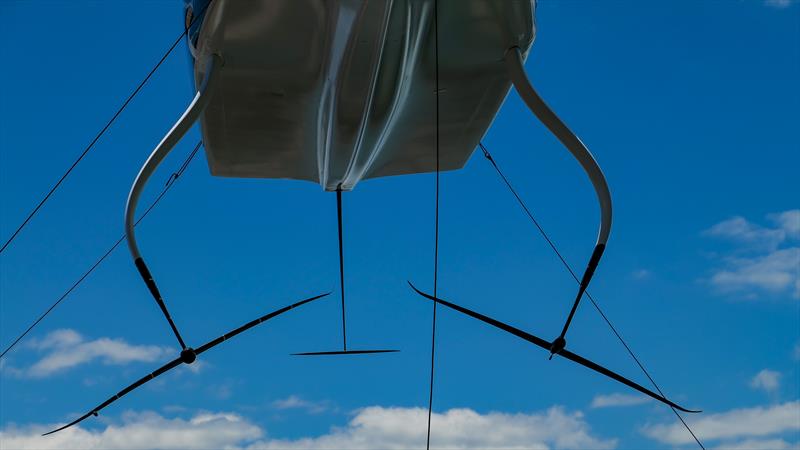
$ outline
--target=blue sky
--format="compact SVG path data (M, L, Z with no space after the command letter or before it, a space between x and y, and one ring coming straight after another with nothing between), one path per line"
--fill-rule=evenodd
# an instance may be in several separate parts
M638 2L540 1L537 15L538 35L525 69L541 94L593 151L608 178L615 204L615 221L609 246L590 290L670 398L706 412L686 418L709 448L797 448L800 444L800 323L798 273L800 262L800 153L796 137L800 99L800 4L794 1ZM371 357L297 358L291 352L334 349L340 345L339 301L333 296L287 314L207 353L199 365L174 371L123 399L79 427L46 440L34 436L87 410L177 354L177 345L122 246L23 342L0 365L0 447L290 448L424 445L428 382L431 305L409 292L407 279L428 290L432 286L433 176L419 175L365 181L345 197L349 345L400 348L401 353ZM139 244L186 339L195 346L266 312L308 296L338 288L334 195L308 182L212 178L200 156L138 229ZM180 2L1 1L0 5L0 167L0 236L6 238L182 30ZM545 448L692 448L693 443L665 406L641 400L616 384L493 329L443 308L439 314L433 446L539 446ZM183 48L174 54L16 241L0 257L0 341L4 347L121 236L124 203L131 182L148 154L191 100L190 58ZM440 295L547 338L558 334L576 287L478 151L463 170L442 175L440 263ZM511 93L483 140L571 264L581 268L591 252L599 215L594 194L581 169ZM571 349L643 383L645 379L588 302L580 308L569 335ZM151 199L199 139L194 129L156 174L142 202Z

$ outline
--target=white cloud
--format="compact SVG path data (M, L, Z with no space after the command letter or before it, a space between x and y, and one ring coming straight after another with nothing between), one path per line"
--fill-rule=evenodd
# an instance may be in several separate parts
M714 449L723 450L781 450L800 449L800 442L796 442L792 444L782 439L769 439L765 440L747 440L736 442L730 442L724 443Z
M780 244L788 240L800 239L800 208L766 215L767 219L772 223L773 227L767 227L753 223L740 216L736 216L716 224L704 232L706 235L729 240L757 248L775 249Z
M800 298L800 279L798 279L798 271L800 267L800 246L784 249L776 250L764 256L749 258L733 258L729 260L728 268L717 271L711 278L712 284L725 292L740 292L755 289L777 294L789 291L794 298Z
M786 232L781 227L777 228L767 228L754 224L739 216L737 216L719 223L706 230L705 234L710 236L727 239L744 244L756 247L773 249L786 239Z
M593 408L619 407L640 405L649 402L651 398L640 395L638 395L615 393L605 395L598 395L593 398L590 407Z
M793 210L789 210L782 212L768 215L768 218L779 226L786 234L787 238L794 239L800 239L800 209L795 209Z
M794 241L800 238L800 210L794 209L766 216L773 224L772 228L754 224L741 217L735 217L719 223L704 232L706 235L729 239L739 244L738 255L725 258L724 267L716 269L710 279L710 284L725 293L742 293L747 298L756 298L758 293L765 292L775 295L788 294L794 298L800 299L800 247ZM741 256L742 252L747 252L747 256Z
M650 270L644 269L637 269L631 273L631 275L634 279L639 280L644 280L648 279L652 276L652 272Z
M327 410L328 408L327 404L323 402L314 402L300 398L299 396L291 395L289 397L273 401L272 406L277 409L283 410L292 409L301 409L313 414L318 414Z
M44 356L28 368L15 372L23 376L38 378L46 377L73 367L99 359L102 363L110 365L123 365L134 362L152 362L162 359L167 355L171 355L176 352L166 347L131 345L121 339L101 338L88 341L75 331L68 329L61 329L49 333L45 338L38 340L33 340L28 346L42 352L47 352Z
M40 349L60 348L79 344L83 339L79 333L71 329L58 329L51 332L41 339L32 339L28 345L28 346Z
M689 425L700 439L712 441L721 440L743 439L768 436L800 430L800 400L766 407L758 407L738 409L716 414L705 415L697 420L688 420ZM692 438L680 423L648 425L642 429L645 435L661 442L673 445L689 444L694 442Z
M795 1L796 0L764 0L764 4L771 7L778 9L783 9L787 8L792 5Z
M186 370L194 374L197 374L208 369L212 365L205 360L196 359L192 364L184 364L180 366L183 370Z
M216 384L207 386L204 390L208 395L220 400L226 400L230 398L233 392L231 383L225 383L221 384Z
M188 420L178 418L168 419L150 411L143 413L125 413L120 424L110 425L99 431L95 431L76 426L48 436L41 436L42 433L52 430L55 425L34 425L23 427L9 427L0 432L0 440L3 448L16 449L133 449L215 449L226 448L246 440L254 440L263 437L262 429L238 415L230 413L200 413Z
M333 428L325 435L292 439L279 439L269 436L264 429L238 414L228 413L201 413L188 420L180 418L167 418L155 413L126 413L120 422L95 431L77 426L46 437L38 436L52 426L34 425L23 427L9 427L0 432L0 440L5 448L21 448L52 449L59 448L108 449L134 448L143 449L195 449L218 448L257 450L276 449L367 449L371 448L394 449L419 448L425 444L427 410L420 408L401 408L373 406L359 410L346 426ZM615 447L616 439L600 439L590 434L588 425L580 412L567 413L560 407L552 407L546 411L532 414L513 414L494 412L481 414L469 409L452 409L432 417L431 447L447 448L606 449Z
M537 449L558 448L576 448L589 449L614 448L617 440L603 440L590 435L589 428L580 412L566 413L559 407L552 407L545 412L534 414L511 414L495 412L480 414L470 409L452 409L442 414L435 413L432 418L431 447L448 448L528 448ZM255 443L248 449L338 449L342 448L359 449L375 448L394 449L418 448L425 445L427 410L422 408L397 408L369 407L359 411L346 427L333 429L330 433L319 437L294 440L274 440Z
M750 386L755 389L760 389L769 392L775 392L780 386L781 373L767 369L763 369L754 376L750 383Z

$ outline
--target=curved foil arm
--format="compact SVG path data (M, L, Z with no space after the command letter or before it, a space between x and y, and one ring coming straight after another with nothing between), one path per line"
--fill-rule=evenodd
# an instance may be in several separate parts
M583 143L548 106L535 90L526 75L524 69L521 51L518 47L513 47L506 52L505 58L508 75L517 91L528 107L536 116L567 149L580 164L588 176L596 192L600 207L600 225L595 247L588 264L580 281L579 289L570 312L555 346L550 352L556 353L566 344L564 338L580 301L592 278L606 246L612 225L612 204L610 192L604 175L594 157Z
M286 312L292 309L326 296L331 293L327 293L309 298L285 307L260 317L237 328L199 347L195 350L190 348L182 352L181 356L171 361L125 388L112 397L108 399L77 419L59 428L44 434L43 436L49 435L73 426L81 422L90 416L97 415L103 409L130 392L161 375L182 364L191 364L197 356L208 350L233 337L270 319Z
M525 73L521 53L517 46L508 50L505 57L508 74L514 86L525 103L536 116L578 161L588 176L595 190L600 204L601 216L600 227L596 243L601 246L606 244L610 233L612 221L612 205L610 193L605 177L597 162L586 146L560 119L548 106L533 87Z
M207 64L206 75L200 88L188 108L157 146L140 170L130 190L126 206L125 217L125 233L128 245L138 271L168 322L180 345L184 350L186 346L169 312L153 278L139 251L135 235L135 213L139 198L149 178L163 160L197 120L207 105L214 91L222 61L218 55L212 55L209 59Z
M140 170L131 188L127 201L125 215L125 230L129 248L134 260L142 258L136 242L134 226L136 205L147 181L167 155L194 124L207 105L214 91L222 64L221 56L213 55L208 61L206 75L200 88L184 113L156 147Z
M565 349L557 353L563 357L626 385L652 398L677 409L689 413L697 413L702 411L687 409L648 389L616 373L580 356ZM467 315L528 341L546 350L550 350L551 343L543 339L496 320L489 317L425 293L419 290L409 282L409 284L415 292L428 299Z

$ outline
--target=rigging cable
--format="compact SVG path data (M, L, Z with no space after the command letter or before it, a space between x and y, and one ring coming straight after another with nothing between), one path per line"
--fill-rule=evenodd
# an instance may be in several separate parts
M342 326L343 351L347 353L346 325L345 308L345 293L344 270L343 247L343 235L342 212L342 195L341 184L338 185L336 192L337 210L338 232L339 265L341 294Z
M576 282L581 283L577 276L543 228L535 218L502 171L497 164L491 154L481 141L479 144L485 158L489 161L531 221L535 226L570 274L574 278ZM665 397L665 395L658 385L620 334L602 310L599 305L593 297L587 290L585 294L606 323L645 375L660 394ZM673 412L690 434L701 449L705 450L704 446L680 414L674 407L670 406Z
M12 349L58 305L92 273L126 238L124 234L95 263L66 291L42 314L0 354L0 359L4 356ZM138 219L135 223L135 226L141 222L156 205L184 172L202 145L202 141L199 141L192 151L183 162L177 171L171 174L164 187L159 194Z
M435 227L434 250L434 279L433 290L434 296L437 296L438 284L438 261L439 239L439 213L440 179L439 130L439 53L438 30L438 0L434 0L434 48L435 70L435 147L436 161L435 184ZM431 356L429 398L427 425L426 450L430 450L430 441L434 380L435 358L436 330L436 323L437 303L433 301L431 344Z
M6 249L39 210L49 199L62 183L82 160L117 119L123 111L177 46L195 23L199 19L204 15L208 7L214 1L212 0L188 25L185 29L176 39L155 65L121 105L114 114L101 129L73 163L69 167L38 203L0 248L0 254Z

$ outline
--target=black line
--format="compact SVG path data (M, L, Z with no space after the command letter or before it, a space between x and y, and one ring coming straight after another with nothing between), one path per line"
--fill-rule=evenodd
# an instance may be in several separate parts
M485 157L492 165L516 199L519 204L539 231L542 236L561 261L564 266L579 285L580 281L571 267L559 251L548 235L532 214L514 188L498 166L491 154L486 148L482 142L478 143ZM602 310L599 305L593 297L587 290L585 294L590 300L592 304L633 359L662 397L666 396L638 358ZM670 406L673 412L691 435L700 447L704 450L706 449L679 413L674 407Z
M124 233L104 255L99 258L82 276L43 313L20 335L0 354L0 359L12 349L58 305L75 289L126 239ZM200 148L202 141L200 141L194 148L180 167L179 170L171 175L167 183L160 193L148 207L135 223L134 226L138 225L159 202L176 181L183 173Z
M613 325L589 292L586 292L587 298L589 298L591 302L615 335L625 348L629 354L656 389L661 395L665 397L665 395L659 386L652 377ZM674 407L670 406L673 412L691 435L698 445L704 450L706 450L704 446L680 414Z
M393 349L381 349L371 350L356 350L334 351L326 351L310 352L294 353L290 355L295 356L321 356L344 355L354 355L367 354L388 353L399 352L399 350Z
M435 73L435 140L436 162L435 187L435 240L434 257L434 285L433 292L436 297L438 290L438 265L439 235L439 216L440 182L439 125L439 53L438 30L438 0L434 0L434 45ZM431 347L431 360L428 413L427 422L426 450L430 450L431 419L434 387L436 333L437 303L433 301L432 318Z
M344 261L343 256L343 235L342 212L342 196L341 185L338 185L336 192L337 208L338 230L338 240L339 260L340 276L341 298L342 324L343 350L347 351L346 326L345 303Z
M188 32L189 28L199 19L204 15L206 10L214 0L211 0L202 12L194 18L189 25L176 39L155 65L122 104L89 144L82 152L66 171L50 189L8 239L0 248L0 254L4 251L39 210L48 200L72 171L88 153L116 120L118 117L177 46Z

